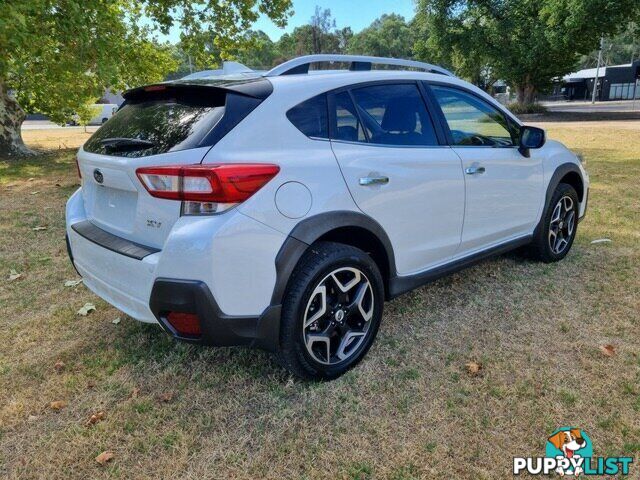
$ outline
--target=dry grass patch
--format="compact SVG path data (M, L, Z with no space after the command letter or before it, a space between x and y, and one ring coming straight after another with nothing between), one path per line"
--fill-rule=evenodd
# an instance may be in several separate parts
M53 150L76 149L83 145L86 141L96 129L96 127L87 127L86 133L84 127L66 127L64 128L57 128L38 130L23 130L22 135L25 142L32 148L39 150Z
M241 349L205 349L174 343L156 327L137 323L95 297L82 286L64 287L64 281L77 278L66 257L64 241L64 201L78 185L72 151L61 151L23 162L0 164L0 345L0 476L11 478L461 478L510 478L512 456L542 455L546 437L558 426L575 425L588 431L598 456L640 454L640 203L640 187L635 174L640 166L640 127L585 124L545 124L551 135L585 154L593 181L588 218L580 227L574 250L564 262L552 266L533 263L514 254L490 261L417 290L388 304L377 341L362 365L337 381L311 385L289 377L266 353ZM98 308L84 318L75 312L88 301ZM95 460L105 450L114 454L103 466ZM602 355L601 345L614 345L615 355ZM11 283L7 279L12 268L23 275ZM481 371L471 374L467 363L482 364ZM592 245L591 240L608 237L612 243ZM88 421L99 411L105 416L95 424ZM50 407L54 401L67 402L59 411Z

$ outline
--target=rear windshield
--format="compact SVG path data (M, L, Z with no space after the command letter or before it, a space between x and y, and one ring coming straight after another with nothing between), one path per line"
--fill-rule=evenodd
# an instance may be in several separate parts
M211 93L170 91L152 93L142 98L126 102L111 119L106 122L84 145L84 150L89 152L126 157L142 157L197 147L223 116L225 109L225 94L218 91L214 93L210 88Z

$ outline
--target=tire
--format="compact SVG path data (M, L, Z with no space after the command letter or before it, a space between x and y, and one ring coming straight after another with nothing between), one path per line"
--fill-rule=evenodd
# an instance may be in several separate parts
M281 320L279 357L280 363L292 373L306 380L328 380L337 378L360 362L373 343L382 318L384 297L383 281L378 267L368 254L354 247L332 242L319 242L308 249L294 270L285 293Z
M571 185L562 183L557 186L551 199L545 210L540 224L536 230L531 247L531 252L536 259L546 263L556 262L564 259L569 252L575 239L577 233L579 209L579 201L577 193Z

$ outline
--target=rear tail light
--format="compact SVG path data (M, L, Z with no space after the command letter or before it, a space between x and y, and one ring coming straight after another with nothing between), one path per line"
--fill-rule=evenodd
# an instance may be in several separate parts
M79 166L79 162L77 156L75 158L75 162L79 179L82 179L82 176L81 171Z
M167 316L167 320L180 336L201 336L201 330L199 317L195 314L176 312L170 312Z
M159 198L189 202L196 202L208 204L234 204L244 201L255 193L274 177L281 170L277 165L269 164L217 164L215 165L199 165L144 167L136 169L136 174L150 195Z

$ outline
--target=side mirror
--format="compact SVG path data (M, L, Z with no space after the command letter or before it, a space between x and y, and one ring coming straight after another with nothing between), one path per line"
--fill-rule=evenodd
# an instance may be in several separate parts
M533 126L523 126L520 131L520 151L523 156L528 157L530 156L529 149L538 149L543 147L546 141L546 135L544 130Z

